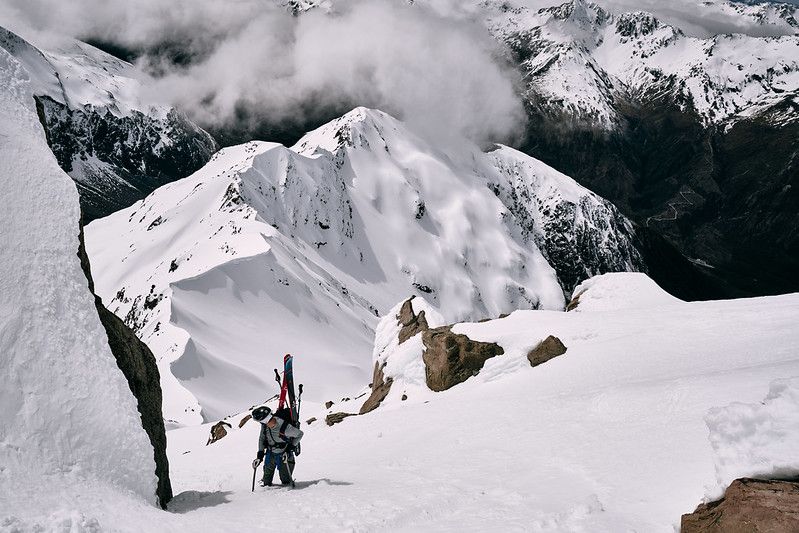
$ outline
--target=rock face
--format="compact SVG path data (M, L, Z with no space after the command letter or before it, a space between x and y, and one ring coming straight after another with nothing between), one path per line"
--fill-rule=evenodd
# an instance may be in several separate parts
M134 203L162 185L189 175L203 166L217 149L216 143L207 133L174 110L169 111L165 117L154 117L135 110L125 116L117 116L107 109L89 106L73 109L46 96L38 96L37 107L47 134L48 142L60 165L75 181L79 191L81 204L87 222L105 216Z
M504 353L504 349L497 344L474 341L463 335L453 333L450 326L445 326L424 331L422 338L425 349L423 359L425 366L425 374L427 386L434 391L440 392L465 381L479 372L487 359Z
M527 354L527 357L533 367L537 366L565 353L567 349L560 339L551 335L540 342L540 343Z
M734 481L727 489L722 500L700 505L693 513L683 515L681 521L681 533L740 533L791 532L799 531L799 483L795 482L743 478Z
M414 313L412 302L414 298L412 297L404 302L397 317L398 321L402 326L398 335L399 344L401 344L418 333L429 329L424 310L420 311L418 315Z
M160 385L160 376L154 356L150 350L121 319L106 309L100 297L95 295L95 304L98 315L108 337L108 343L119 367L127 380L132 393L136 398L142 425L152 444L158 482L156 494L160 506L164 509L173 496L169 472L169 465L166 452L167 442L162 413L162 393ZM94 285L89 260L85 250L82 227L81 229L78 255L91 292L94 293Z
M390 391L393 381L392 377L384 378L383 370L386 364L380 365L380 362L375 362L372 386L372 393L362 406L360 410L359 414L365 414L377 408L386 397Z

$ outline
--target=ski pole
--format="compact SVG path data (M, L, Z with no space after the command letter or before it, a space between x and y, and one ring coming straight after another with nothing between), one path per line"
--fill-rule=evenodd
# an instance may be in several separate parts
M297 403L297 415L299 419L299 417L301 402L301 398L303 391L303 384L299 384L299 393Z
M295 483L292 471L289 464L288 459L288 453L284 452L283 454L278 456L277 467L279 473L281 466L284 467L289 479L291 488L295 488Z
M281 381L279 373L277 369L274 369L275 374L275 378L279 386L281 386Z
M254 492L256 475L258 466L254 466L253 469L252 487L251 492Z

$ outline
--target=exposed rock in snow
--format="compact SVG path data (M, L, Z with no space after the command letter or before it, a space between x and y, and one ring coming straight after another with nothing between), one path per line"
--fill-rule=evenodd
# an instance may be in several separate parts
M682 515L680 529L681 533L712 533L747 532L759 533L772 532L786 532L799 530L799 482L771 480L761 480L744 478L733 481L726 490L721 500L700 505L693 513Z
M374 363L369 360L376 317L409 294L424 295L432 307L446 313L448 322L494 316L520 308L563 309L563 287L596 272L639 268L629 232L630 224L610 209L607 204L563 175L507 147L485 154L467 142L445 150L416 135L402 123L379 111L359 108L305 136L294 148L255 142L221 150L208 165L190 177L157 190L142 202L87 226L87 248L98 273L98 289L113 310L146 341L158 358L167 398L165 417L179 424L218 419L258 401L271 386L270 361L264 358L264 334L268 353L292 353L311 362L312 374L302 373L311 400L323 401L333 381L339 387L367 383ZM553 258L573 243L580 251L554 270L537 244L542 241ZM536 197L538 204L506 208L501 198ZM557 224L560 238L546 233ZM424 315L431 328L431 312Z
M537 366L566 353L567 349L563 344L561 340L554 336L550 335L529 352L528 351L527 357L533 367Z
M359 410L359 414L364 414L376 409L389 393L394 379L390 377L385 377L383 371L385 364L382 365L376 361L375 363L372 382L371 386L372 392Z
M45 128L48 141L60 165L77 183L84 215L90 220L128 206L161 185L187 175L204 165L216 149L216 144L208 134L172 108L143 101L141 97L141 83L133 66L80 41L53 52L40 50L8 30L0 27L0 46L16 57L32 75L32 91L36 99L40 119Z
M439 392L450 388L464 381L477 374L484 365L486 360L504 353L503 348L497 344L474 341L467 336L453 333L450 326L442 327L428 330L422 333L422 341L425 348L422 358L425 364L426 383L431 390Z
M62 172L47 145L32 99L38 73L27 71L24 64L0 46L0 198L4 199L0 215L0 286L3 297L0 306L0 406L0 493L3 497L0 524L14 528L43 513L63 513L62 507L82 498L92 500L103 492L131 496L138 502L154 503L157 483L152 448L143 428L133 395L112 354L77 255L80 211L74 183ZM90 527L94 519L88 516L83 527Z
M155 357L145 343L136 337L135 333L118 317L107 309L99 296L95 296L95 307L107 335L109 347L133 394L136 399L142 425L148 436L154 452L155 470L158 481L156 493L160 505L164 508L173 497L167 455L167 441L162 412L163 399L160 384L160 377ZM90 263L85 251L83 231L81 226L78 255L82 270L88 282L89 290L94 293L94 286Z

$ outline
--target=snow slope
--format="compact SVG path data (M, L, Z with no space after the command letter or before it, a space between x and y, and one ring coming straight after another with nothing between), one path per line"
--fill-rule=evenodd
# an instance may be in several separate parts
M450 321L496 316L520 308L562 309L568 276L643 267L633 244L633 227L608 203L547 166L504 146L485 155L466 141L456 148L435 146L383 112L359 108L305 136L291 149L271 143L254 142L221 150L207 166L185 180L167 185L134 206L86 226L87 251L93 263L98 291L111 310L124 319L151 348L160 361L165 393L165 418L177 424L217 419L262 400L272 381L271 370L284 352L308 360L304 377L311 399L320 400L332 389L361 386L369 381L373 335L378 316L411 293L422 295ZM571 256L553 261L562 249L571 249Z
M320 420L303 428L306 432L296 471L298 489L291 491L279 488L250 490L250 462L257 448L257 427L250 422L213 445L205 446L208 425L182 428L169 431L172 479L178 495L170 506L173 514L123 507L110 508L95 517L105 528L169 531L270 530L275 523L295 531L497 531L672 532L684 514L720 488L716 465L723 466L724 477L764 473L762 456L788 473L799 468L793 444L799 432L795 417L796 379L799 374L799 333L794 326L799 312L799 295L711 302L655 302L646 308L626 304L628 294L604 289L627 282L636 287L650 284L636 276L617 275L596 279L585 294L606 302L602 309L575 312L518 311L501 320L456 325L456 330L477 340L498 341L506 353L488 361L479 375L441 394L404 384L408 400L390 396L376 411L327 427L321 421L327 411L317 404L304 405L302 419L317 416ZM569 347L565 355L532 369L525 357L527 349L549 334L557 335ZM352 411L361 402L339 402L330 409ZM760 437L768 438L769 448L757 447ZM406 368L418 364L408 358ZM306 370L297 363L298 376Z
M31 76L17 59L0 47L0 226L0 355L0 528L13 528L32 517L53 513L55 522L72 523L74 516L60 509L59 496L47 493L50 486L76 494L83 486L101 492L125 494L141 505L154 503L156 482L153 450L142 426L134 397L113 356L77 256L80 212L75 184L62 172L48 147L36 113Z

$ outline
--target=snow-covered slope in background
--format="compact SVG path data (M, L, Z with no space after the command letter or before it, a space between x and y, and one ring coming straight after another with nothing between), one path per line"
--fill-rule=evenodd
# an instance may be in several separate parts
M284 352L306 360L304 378L310 399L322 400L328 393L368 383L376 318L411 293L423 296L450 321L491 317L520 308L562 309L566 280L561 271L586 277L599 272L643 268L633 244L633 227L610 205L560 173L504 146L486 155L464 140L458 148L435 147L383 112L359 108L305 136L292 150L276 144L254 142L220 151L208 165L190 177L160 189L132 207L89 225L86 230L87 250L93 265L98 291L110 309L125 320L159 357L165 394L165 418L174 423L193 423L220 418L262 400L272 381L271 370ZM580 246L560 262L545 260L579 241ZM560 224L558 234L548 234L552 224Z
M688 36L678 28L663 23L650 13L609 11L585 0L573 0L559 6L541 9L509 8L505 2L486 3L488 26L491 32L513 50L525 75L528 99L533 106L548 112L564 113L582 124L609 130L622 125L620 106L627 102L648 104L665 97L687 110L695 111L706 124L717 124L747 116L795 95L799 89L799 34L774 37L758 37L742 34L719 35L706 39ZM781 20L776 6L737 6L727 3L727 7L748 12L751 19L761 16L769 20ZM794 20L784 8L786 21Z
M154 103L142 97L142 74L131 65L83 42L71 40L55 51L42 50L0 26L0 46L20 61L31 74L31 90L36 98L38 111L47 133L47 140L61 166L77 183L84 213L89 219L108 214L130 204L162 184L185 176L205 163L216 148L216 144L208 134L171 107Z
M77 255L80 211L74 183L62 172L48 147L36 113L32 90L37 82L13 56L0 47L0 226L0 376L0 529L22 527L30 519L53 514L53 524L45 521L42 529L80 527L83 517L61 512L83 490L89 500L113 487L120 493L133 494L137 503L154 502L156 483L153 449L143 428L134 397L111 352Z

